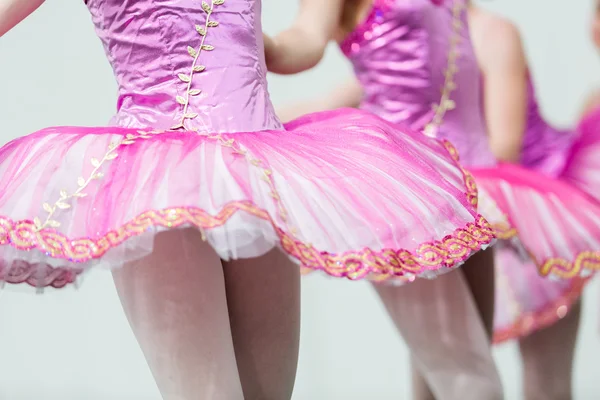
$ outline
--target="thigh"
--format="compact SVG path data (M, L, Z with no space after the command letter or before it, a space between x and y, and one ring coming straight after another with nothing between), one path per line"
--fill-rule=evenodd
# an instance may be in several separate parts
M291 398L296 372L299 347L300 319L300 268L295 265L278 249L274 249L268 253L258 258L236 260L224 263L224 269L230 318L237 362L246 400L283 400Z
M416 363L411 357L412 386L413 396L413 400L436 400L426 381L423 377Z
M374 285L378 294L392 319L405 341L418 368L435 397L440 400L495 399L502 398L502 387L491 352L489 341L471 293L461 271L455 270L431 280L421 279L401 287L395 287L383 284Z
M153 252L148 256L113 272L116 287L125 312L164 399L168 400L200 398L210 400L242 399L229 322L223 274L221 261L209 245L203 242L198 231L190 229L161 232L155 238Z
M573 365L581 311L581 298L571 309L567 315L556 323L519 340L519 346L523 363L524 386L525 398L529 400L568 400L572 398L572 383Z
M490 340L491 341L493 333L494 314L495 304L495 281L494 254L492 248L489 248L484 251L479 252L470 257L460 269L466 279L467 284L475 302L478 311Z

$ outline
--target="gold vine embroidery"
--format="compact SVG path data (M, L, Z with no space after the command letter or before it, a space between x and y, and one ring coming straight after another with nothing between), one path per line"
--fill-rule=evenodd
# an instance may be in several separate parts
M70 201L76 198L82 198L87 196L85 190L92 181L101 179L104 175L100 170L103 165L108 161L114 160L118 157L117 148L133 144L138 139L149 139L152 135L161 133L161 131L138 131L138 134L127 134L124 139L118 142L114 142L109 145L108 150L101 159L93 158L90 161L93 168L87 178L80 176L77 181L78 188L74 192L69 193L64 189L60 190L59 199L52 204L48 203L43 203L43 208L47 215L43 222L38 216L34 218L35 231L39 231L47 227L54 228L58 228L61 224L53 218L58 210L65 210L71 208Z
M194 74L203 72L206 67L197 63L202 51L210 51L214 50L214 46L205 43L208 30L210 28L218 26L218 21L210 20L215 6L224 4L224 0L212 0L210 6L206 1L202 1L202 9L206 14L206 18L204 26L199 25L195 25L196 32L202 37L199 47L195 48L191 46L186 47L188 54L193 58L193 62L190 71L187 75L182 73L178 74L178 78L183 82L187 84L185 96L177 96L176 101L183 106L183 113L178 124L177 124L170 129L180 129L185 127L185 120L196 118L199 114L187 111L189 108L190 96L196 96L200 94L201 90L192 88L192 83Z
M244 149L233 139L225 139L221 134L207 137L210 139L217 140L221 145L232 149L233 153L242 156L244 156L249 163L254 166L262 169L263 174L260 179L269 185L270 192L269 194L275 203L280 218L285 224L289 233L294 237L298 230L289 223L288 214L287 210L284 205L278 192L273 177L273 173L271 169L264 167L262 167L263 161L253 157L248 151ZM309 243L305 245L310 248L313 246Z
M224 0L212 0L210 5L205 1L202 2L202 9L206 14L206 18L204 26L198 25L194 26L196 30L202 38L200 45L197 49L189 45L187 50L193 60L189 75L179 73L178 77L182 82L187 83L186 93L185 97L181 96L176 96L176 101L183 106L183 114L178 124L177 124L170 129L174 130L185 128L185 121L188 119L193 119L197 117L197 113L189 112L189 106L190 96L196 96L202 92L198 89L192 89L192 81L195 74L205 71L206 67L198 63L201 52L214 50L214 46L205 43L209 28L213 28L219 25L217 21L211 19L214 7L224 4ZM275 203L279 217L285 224L289 232L293 235L297 234L297 229L289 224L288 213L277 190L272 174L272 170L262 167L263 161L253 157L233 139L226 139L220 135L206 135L210 139L216 140L223 146L231 148L234 154L244 156L251 165L262 169L262 174L261 179L269 185L270 195ZM191 131L197 131L193 127Z
M447 68L444 72L444 84L442 90L441 98L439 104L433 104L434 115L430 123L425 126L424 133L428 136L435 137L437 130L442 123L447 111L452 110L457 106L450 96L456 88L456 84L454 80L455 75L458 70L457 62L459 55L457 47L460 42L460 33L464 23L459 19L464 8L460 1L455 0L452 7L453 20L452 21L452 32L450 38L450 48L448 54Z
M108 150L101 159L92 158L91 163L94 168L87 178L82 177L78 178L78 188L71 195L65 190L61 190L59 199L53 204L43 203L43 209L48 213L46 218L43 222L37 216L34 220L36 232L46 228L58 228L61 224L53 218L57 211L71 208L69 201L76 198L82 198L87 195L84 191L92 181L100 179L104 176L100 169L108 161L115 160L118 156L117 149L122 146L134 144L137 139L147 139L156 134L164 133L164 131L152 131L148 132L139 130L136 134L128 134L122 141L110 144ZM201 93L201 90L192 88L192 82L194 74L205 70L205 66L198 63L201 52L214 50L214 46L205 43L208 30L219 25L217 21L211 19L214 7L224 4L225 0L212 0L210 6L206 1L202 1L202 8L206 15L206 20L204 26L196 24L195 29L202 38L198 49L188 45L187 52L194 58L189 75L179 73L178 78L183 82L187 84L185 97L177 96L176 101L183 106L183 113L179 123L171 128L172 131L185 128L185 120L196 118L198 114L189 111L190 96L195 96ZM233 139L226 139L219 133L218 135L205 135L209 139L216 140L221 145L232 149L233 153L245 157L251 165L262 168L261 180L269 185L270 195L275 203L280 218L285 224L290 234L294 235L298 232L295 227L291 226L288 220L288 213L277 190L272 174L272 170L261 166L262 160L253 157ZM201 229L202 239L206 239L203 229ZM306 244L307 248L312 248L311 244Z

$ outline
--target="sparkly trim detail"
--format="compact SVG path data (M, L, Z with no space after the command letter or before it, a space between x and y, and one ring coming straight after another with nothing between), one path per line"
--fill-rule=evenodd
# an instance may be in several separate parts
M440 141L444 146L456 164L463 174L464 180L465 185L467 189L467 193L466 194L468 202L472 205L477 208L478 202L478 191L476 183L474 178L470 172L463 167L460 163L460 157L458 151L451 142L445 139L441 139Z
M570 286L562 293L560 297L541 309L536 311L519 313L519 317L510 326L494 330L493 344L500 344L510 340L518 339L529 335L544 328L551 326L564 317L569 313L572 307L581 297L583 290L590 279L574 278Z
M461 40L461 31L464 25L461 19L462 12L465 10L464 4L459 0L454 0L452 7L452 30L449 40L449 46L447 66L444 72L444 83L442 87L442 94L439 103L433 105L434 115L431 121L424 128L424 134L431 137L436 137L439 126L441 126L444 117L447 112L456 108L456 105L450 96L457 86L454 79L458 68L457 61L460 55L458 48Z
M139 215L131 221L99 238L70 238L52 228L37 229L36 225L30 220L13 221L0 215L0 245L8 245L23 251L38 250L55 259L64 259L77 264L101 258L107 251L122 244L128 239L142 234L153 227L175 228L190 224L202 230L223 226L236 212L243 211L271 223L280 240L280 246L286 253L299 261L303 268L325 271L329 275L357 280L373 275L378 276L390 276L417 275L443 266L450 267L467 259L473 252L490 243L494 238L493 232L487 221L478 215L474 223L469 223L440 240L422 244L415 251L387 249L376 251L367 248L338 254L321 251L296 239L287 232L277 227L268 212L247 201L236 201L228 204L216 215L210 215L200 208L186 207L147 211ZM42 273L39 264L22 263L13 274L11 270L8 276L0 276L5 281L11 283L26 283L39 286L39 281L48 286L60 286L74 281L74 276L84 271L70 268L53 268L46 265Z
M505 222L496 223L492 224L497 239L502 240L508 240L518 236L518 231L512 226Z
M470 204L477 208L478 202L478 191L475 179L474 178L471 173L460 164L459 154L456 148L447 139L442 139L441 141L462 172L464 177L464 181L467 188L467 198ZM518 236L518 231L506 222L500 222L491 224L496 238L502 240L508 240ZM506 215L504 217L505 221L509 221Z
M545 276L551 275L561 279L571 279L582 275L584 271L600 271L600 251L583 251L578 254L573 261L558 257L546 259L544 262L535 262L539 267L539 271L540 275Z
M523 243L520 243L529 258L538 268L539 273L541 277L552 276L559 279L568 280L575 279L582 276L588 275L596 271L600 271L600 251L583 251L579 253L571 260L560 257L553 257L547 258L542 261L538 260L532 252L525 248ZM505 223L492 224L492 228L497 239L506 240L519 236L517 229Z
M377 31L383 19L383 15L391 9L396 1L397 0L373 0L373 4L364 21L358 24L355 29L351 31L339 45L343 53L347 56L358 51L363 40L368 40L377 35Z

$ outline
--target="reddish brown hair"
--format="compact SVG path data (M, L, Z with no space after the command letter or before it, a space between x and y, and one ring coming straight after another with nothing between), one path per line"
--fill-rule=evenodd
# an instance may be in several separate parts
M340 22L340 27L343 32L346 33L353 31L358 23L359 13L363 4L364 0L345 0L341 15Z

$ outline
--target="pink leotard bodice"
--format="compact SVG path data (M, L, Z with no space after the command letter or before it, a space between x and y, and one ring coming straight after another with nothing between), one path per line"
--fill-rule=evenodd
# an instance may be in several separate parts
M541 114L537 101L533 83L530 76L528 78L527 119L522 151L521 164L526 167L537 170L547 175L555 177L559 175L565 166L569 152L575 136L573 131L558 129L550 125Z
M115 74L119 86L118 110L111 123L119 126L164 129L183 124L185 129L214 132L256 131L281 128L281 123L276 116L268 95L261 25L260 0L227 0L227 7L210 7L215 0L96 0L88 0L86 3ZM220 27L206 25L203 4L214 16Z
M423 130L432 120L444 89L451 89L449 101L455 103L456 107L447 111L435 133L436 137L449 140L455 145L465 166L480 166L495 165L495 160L490 151L481 104L480 75L474 52L470 40L467 25L466 5L464 0L374 0L374 4L367 17L341 44L341 48L353 64L355 73L364 90L364 98L360 107L393 122L407 124L414 129ZM447 72L451 72L453 77L450 83L446 80ZM449 57L455 56L455 62L449 64ZM454 33L456 41L452 43ZM454 7L459 7L457 14Z

